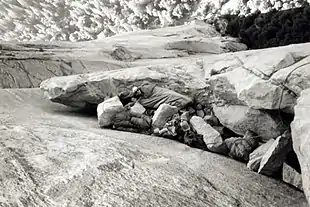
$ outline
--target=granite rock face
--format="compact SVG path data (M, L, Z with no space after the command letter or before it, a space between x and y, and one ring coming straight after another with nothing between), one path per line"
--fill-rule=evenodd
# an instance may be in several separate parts
M157 137L100 129L97 124L96 118L88 116L70 108L44 100L38 89L13 89L7 90L1 89L0 94L0 137L0 206L31 206L50 207L67 205L72 206L107 206L111 205L120 206L216 206L220 207L241 206L265 206L269 207L282 206L301 206L305 201L304 194L278 181L247 171L244 165L235 161L213 153L204 152L170 140Z
M275 138L282 134L287 127L287 126L281 124L280 120L274 118L266 112L259 110L250 108L246 106L238 105L229 105L225 106L217 106L213 107L215 115L223 125L231 130L237 134L242 135L246 134L247 129L255 133L260 137L262 141L267 141L273 138Z
M260 50L253 50L222 54L204 58L205 77L208 79L212 89L218 100L218 104L245 105L255 109L266 109L270 110L279 109L288 111L292 113L292 107L296 104L296 100L302 90L309 87L310 79L308 68L309 67L310 43L305 44L299 44L282 47L264 49Z
M310 113L310 89L307 89L301 92L301 96L298 100L297 104L294 109L295 109L295 115L294 120L291 125L292 132L293 146L295 152L296 152L301 168L302 180L303 184L303 188L309 203L310 201L310 158L309 154L310 144L310 136L309 138L310 132L310 117L309 119Z
M82 113L81 108L95 108L99 104L123 91L147 82L187 96L200 108L189 107L190 115L197 115L191 123L198 133L204 135L205 142L218 141L226 146L219 131L225 136L224 129L215 129L202 120L212 109L223 126L242 136L249 130L256 134L265 142L281 135L288 127L274 114L275 110L293 113L293 108L302 90L310 86L308 66L310 51L310 44L304 44L260 50L244 51L246 47L233 38L221 37L211 26L204 24L192 24L162 29L141 31L121 34L103 40L75 43L0 43L0 88L37 87L39 83L44 96L52 101L63 105L52 103L42 98L39 89L0 89L0 206L189 206L302 206L306 201L302 193L282 183L247 170L244 165L228 158L191 148L171 140L104 129L100 129L96 119ZM307 117L305 104L297 107L295 120L292 125L294 148L300 160L305 192L309 199L307 141ZM277 146L270 155L277 160ZM184 131L189 130L188 119L183 124ZM219 125L218 120L214 121L213 125ZM76 107L71 108L62 105Z
M43 80L56 76L66 76L75 74L118 69L128 66L121 62L114 61L104 57L100 58L95 54L89 50L84 51L94 55L90 58L89 55L80 56L79 52L82 48L78 45L70 43L35 43L31 44L25 43L12 43L0 42L0 88L31 88L38 87Z
M178 93L191 96L189 97L197 96L201 100L209 101L205 97L208 92L208 86L203 79L204 78L199 79L196 77L200 70L201 66L196 62L196 72L187 72L187 65L172 66L174 65L143 66L133 68L129 68L117 70L77 75L72 76L56 77L43 81L40 86L46 97L52 101L71 106L74 104L78 105L82 108L88 104L97 104L102 102L107 97L114 96L125 90L131 90L133 86L139 86L145 83L155 84L160 87L168 88Z
M165 63L167 58L173 58L188 57L202 54L206 55L243 50L247 48L244 44L239 43L237 39L228 37L221 37L219 33L210 25L206 24L192 24L162 29L138 31L115 36L99 40L75 43L69 42L58 42L48 43L44 42L26 43L14 43L0 42L0 88L27 88L38 87L43 80L56 76L63 76L100 71L107 71L122 68L126 68L141 65L148 65L157 60L157 62Z

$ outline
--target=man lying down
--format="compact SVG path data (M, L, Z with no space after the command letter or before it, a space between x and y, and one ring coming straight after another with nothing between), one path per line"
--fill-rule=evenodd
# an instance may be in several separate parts
M177 140L190 146L230 156L235 159L247 162L250 154L258 145L259 138L253 131L248 131L243 137L233 134L227 135L216 117L212 111L208 106L203 106L199 103L193 103L192 99L169 89L159 87L153 84L144 84L138 87L134 87L130 90L122 92L116 96L108 99L99 105L97 109L99 124L102 127L107 127L119 130L147 134L151 134L172 139ZM214 141L207 139L207 144L201 131L201 127L206 125L196 120L201 120L209 125L213 130L209 130L208 133L211 133L211 138L214 137L214 130L218 131L221 139L216 136ZM201 132L197 132L197 123L199 131Z
M102 103L98 107L98 116L101 114L101 117L98 117L99 123L101 127L111 127L115 129L133 132L136 132L150 134L152 133L152 120L151 116L154 111L162 104L168 104L172 106L178 107L178 109L181 109L192 103L192 99L188 97L171 90L164 88L159 87L154 84L145 83L138 87L134 86L130 92L130 90L124 91L114 97L109 99Z

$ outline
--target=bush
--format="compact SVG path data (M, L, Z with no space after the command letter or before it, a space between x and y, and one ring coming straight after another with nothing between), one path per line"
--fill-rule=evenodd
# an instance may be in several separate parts
M256 49L272 47L281 46L292 44L310 42L310 5L305 5L304 7L291 9L283 11L272 10L269 12L263 14L259 12L254 13L247 16L227 15L220 17L224 19L228 22L226 29L225 34L235 37L239 37L243 43L244 43L251 49Z

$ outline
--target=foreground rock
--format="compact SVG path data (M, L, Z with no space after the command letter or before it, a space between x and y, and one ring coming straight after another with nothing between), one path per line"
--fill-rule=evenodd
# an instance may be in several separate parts
M249 158L249 162L247 163L247 167L252 170L257 172L260 166L260 164L262 157L266 154L268 150L272 145L275 140L271 139L269 141L263 144L257 148L250 154Z
M273 138L275 138L282 134L287 127L287 126L283 125L279 119L274 118L267 113L263 111L249 108L247 106L235 105L225 106L219 107L215 106L213 108L215 115L223 125L231 130L237 134L244 135L248 130L255 133L265 142Z
M303 188L309 203L310 201L310 158L309 154L310 146L310 127L309 129L310 123L310 89L302 91L301 96L298 100L297 104L295 107L295 116L294 120L291 125L294 151L296 152L301 168Z
M285 133L277 138L272 144L262 158L260 163L260 167L258 171L258 173L259 173L270 176L275 176L275 177L279 176L282 167L287 155L293 150L292 147L292 140L291 135L289 132L285 132Z
M284 206L291 206L300 207L305 201L303 194L280 182L247 170L244 165L233 160L211 153L198 150L168 139L101 129L97 125L96 117L91 118L58 104L53 104L42 99L39 90L22 90L0 90L0 138L0 198L1 206L63 206L106 206L110 205L121 206L216 206L220 207L241 206L265 206L269 207Z

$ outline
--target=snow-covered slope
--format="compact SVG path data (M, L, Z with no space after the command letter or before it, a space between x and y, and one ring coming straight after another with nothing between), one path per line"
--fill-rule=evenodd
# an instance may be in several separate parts
M180 25L194 19L205 20L212 20L216 16L220 14L235 13L247 14L253 12L258 9L265 13L272 8L281 9L285 9L299 7L304 0L284 0L280 1L272 0L34 0L0 0L0 40L17 40L21 41L28 40L62 40L79 41L96 39L124 32L142 29L160 27L165 27L169 25Z

